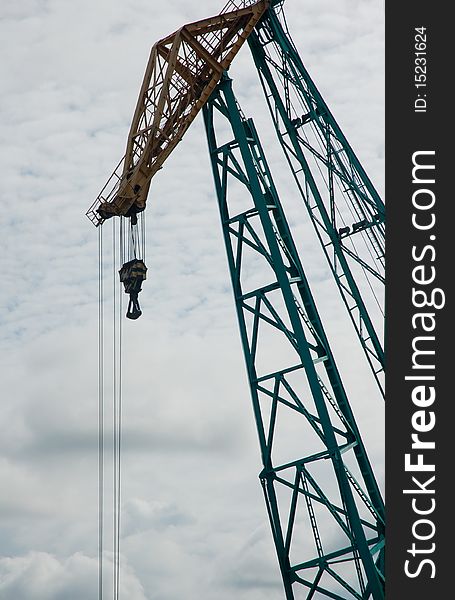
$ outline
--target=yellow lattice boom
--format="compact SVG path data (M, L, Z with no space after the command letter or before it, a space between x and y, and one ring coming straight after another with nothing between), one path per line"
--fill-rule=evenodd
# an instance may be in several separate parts
M157 42L152 48L129 133L125 155L86 214L97 227L107 218L122 215L130 216L144 209L152 177L161 167L212 93L216 86L256 24L269 6L269 0L250 1L230 0L219 15L185 25L172 34Z

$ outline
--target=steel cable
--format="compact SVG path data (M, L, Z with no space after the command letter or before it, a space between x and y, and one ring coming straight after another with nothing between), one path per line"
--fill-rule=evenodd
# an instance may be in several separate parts
M121 501L121 444L122 422L122 294L122 287L118 280L118 260L123 264L125 256L124 221L121 217L119 224L118 241L117 245L117 230L115 222L113 222L113 248L112 252L113 268L113 349L112 383L113 397L112 403L113 417L113 495L112 499L113 509L113 600L119 600L120 594L120 535Z
M118 316L119 324L118 328L119 332L118 361L118 432L117 449L118 453L117 468L117 561L116 570L117 578L116 582L117 596L117 600L119 599L120 595L120 536L121 514L121 450L122 428L122 291L120 286L119 289L119 307Z
M103 250L102 225L98 229L98 339L98 594L99 600L103 599L103 536L104 514L104 308L103 304L104 300L103 295Z
M116 223L113 218L112 235L112 241L113 245L112 250L113 284L113 355L112 353L113 364L112 371L113 375L112 380L112 401L113 423L113 532L113 596L114 600L118 599L117 580L117 506L117 412L117 331L116 296L117 292L116 259L117 252L116 241Z

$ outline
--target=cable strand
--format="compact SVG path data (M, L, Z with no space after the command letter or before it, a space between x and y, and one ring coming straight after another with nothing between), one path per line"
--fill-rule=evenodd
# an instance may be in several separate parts
M104 308L103 304L104 300L103 295L103 250L102 227L97 228L99 233L98 238L98 599L102 600L103 596L103 541L104 533L103 529L104 521Z

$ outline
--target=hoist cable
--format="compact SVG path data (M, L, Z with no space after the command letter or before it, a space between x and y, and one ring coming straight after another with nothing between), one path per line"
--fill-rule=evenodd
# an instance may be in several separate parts
M116 223L113 218L112 235L112 244L113 288L113 351L112 358L113 362L112 369L112 403L113 425L113 533L113 598L116 600L118 596L117 591L117 509L117 415L117 327L116 300L117 288L116 265L117 246L116 243Z
M122 321L122 291L119 286L119 308L118 315L119 325L118 368L118 435L117 448L118 452L117 469L117 564L116 568L117 578L116 584L117 594L117 600L119 600L120 594L120 536L121 514L121 450L122 428Z
M124 222L123 217L120 217L119 226L119 241L120 255L119 260L121 266L125 261L124 238ZM121 289L119 292L119 297L121 302Z
M131 225L133 224L131 222L130 229L131 241L132 253L132 257L130 257L136 259L137 252L137 248L135 230L135 226Z
M145 257L146 237L146 231L145 220L146 222L145 212L141 212L141 225L142 245L142 253L141 257L145 262Z
M98 594L99 600L103 599L103 542L104 508L104 333L103 278L103 252L102 225L98 229L98 338Z
M125 246L124 223L121 218L118 233L115 221L113 219L112 240L113 309L112 350L106 347L104 319L104 255L102 226L98 227L98 391L98 600L103 600L106 593L104 585L104 559L105 533L104 529L106 492L105 491L105 464L106 460L105 441L106 418L105 399L106 370L107 349L112 361L112 420L112 549L113 559L112 588L113 600L120 600L120 529L121 485L121 440L122 416L122 288L118 281L117 269L119 260L124 260L126 250ZM132 248L132 239L130 239L129 252Z
M115 224L113 230L113 275L114 295L113 318L113 343L114 347L113 356L113 472L113 553L114 560L113 571L114 580L113 585L114 600L119 600L120 594L120 528L121 506L121 445L122 423L122 307L122 288L118 281L117 274L117 247L120 255L124 246L123 225L123 218L119 225L119 239L117 243L117 230ZM123 260L122 256L118 257Z

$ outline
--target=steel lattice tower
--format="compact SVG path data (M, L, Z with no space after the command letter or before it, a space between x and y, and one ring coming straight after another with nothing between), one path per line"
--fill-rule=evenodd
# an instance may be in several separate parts
M270 9L265 15L248 40L279 140L318 236L339 290L377 383L383 396L384 355L381 332L377 332L368 307L376 299L374 285L382 295L384 273L385 233L384 229L385 209L382 201L306 69L288 32L283 13L280 20L277 9Z
M305 597L354 598L383 598L384 505L325 332L252 120L245 119L232 92L231 81L226 75L203 110L218 200L259 439L263 466L260 476L287 599L296 598L295 584L308 589ZM289 348L280 355L281 368L267 368L261 358L261 345L265 343L272 330ZM220 119L230 126L233 135L228 141L218 142L216 130ZM269 278L259 283L251 276L259 261L265 265ZM302 450L298 457L282 459L293 443ZM246 188L231 201L232 187L239 184Z

